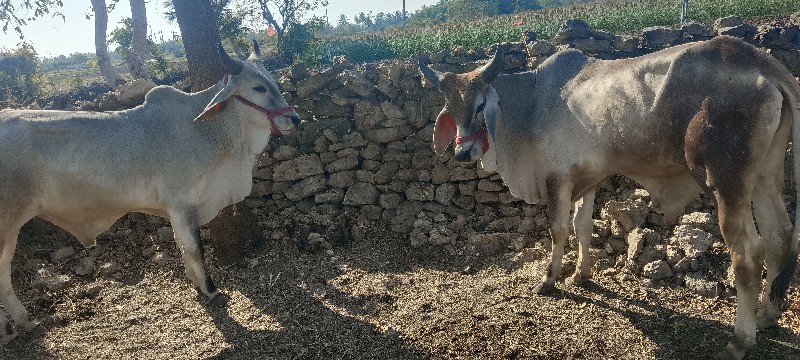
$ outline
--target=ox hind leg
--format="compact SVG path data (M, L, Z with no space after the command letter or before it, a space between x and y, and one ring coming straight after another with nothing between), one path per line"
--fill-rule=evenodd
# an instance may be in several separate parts
M16 325L21 327L27 331L32 330L38 326L37 322L31 320L29 314L16 295L11 282L11 265L18 241L19 231L21 227L27 220L17 219L9 221L0 221L0 230L5 231L0 240L0 301L6 309ZM5 317L0 315L0 344L5 344L16 336L13 326L5 321Z
M715 359L732 359L739 360L743 358L746 350L754 345L756 341L756 312L761 285L761 273L763 266L762 250L758 240L750 199L751 195L749 191L727 196L715 190L721 232L730 249L737 293L737 303L736 318L734 328L734 338L724 350L715 355Z
M589 191L580 199L574 203L574 208L572 221L574 232L578 241L578 259L574 273L566 282L580 287L587 279L591 278L591 266L589 248L589 244L592 234L593 226L592 217L596 188L594 188Z
M777 325L787 290L796 265L796 254L793 250L792 225L783 199L784 167L785 150L787 146L791 121L790 115L784 111L781 124L770 146L753 193L753 206L767 268L767 280L761 308L758 314L758 327L765 328Z
M723 163L718 162L707 167L702 165L692 167L692 172L704 190L713 195L716 202L721 233L730 250L737 294L736 320L734 326L734 339L721 351L713 357L720 360L742 360L746 350L756 343L756 312L761 285L761 274L763 267L763 253L756 228L752 206L754 187L758 175L739 164ZM693 161L697 157L695 153L690 153L689 160Z
M207 296L213 304L223 306L227 304L228 298L218 290L210 276L207 273L204 266L204 250L202 241L200 235L200 230L196 214L196 210L192 209L168 210L178 248L182 251L181 252L187 276L193 283L197 291Z
M782 197L782 185L783 177L776 174L766 175L760 178L754 190L753 199L753 207L761 239L761 244L767 267L767 280L762 301L762 306L758 314L758 328L764 328L775 326L781 314L781 307L789 281L781 282L778 278L782 272L793 273L791 266L795 263L795 259L791 256L791 241L792 225ZM780 180L780 185L776 184Z

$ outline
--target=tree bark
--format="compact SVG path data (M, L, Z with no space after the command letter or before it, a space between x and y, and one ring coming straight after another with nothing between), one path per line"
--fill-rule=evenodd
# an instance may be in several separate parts
M222 78L224 70L215 45L220 41L218 25L218 15L209 0L173 0L176 17L181 33L186 55L192 91L201 91L217 83ZM208 228L211 235L211 244L215 247L217 260L223 264L231 264L243 259L249 245L255 245L260 243L262 239L255 217L243 201L223 209L217 217L208 224Z
M134 79L148 79L149 75L145 66L145 62L148 58L147 27L146 7L144 0L130 0L130 4L132 17L132 25L133 29L130 53L128 58L131 74Z
M108 53L107 40L106 36L107 32L108 14L105 0L91 0L92 7L95 17L95 43L97 64L105 81L112 89L116 90L118 86L126 82L119 74L111 63Z
M209 0L173 0L175 12L186 54L192 91L201 91L213 85L221 79L223 75L222 64L217 53L216 44L220 40L217 17Z

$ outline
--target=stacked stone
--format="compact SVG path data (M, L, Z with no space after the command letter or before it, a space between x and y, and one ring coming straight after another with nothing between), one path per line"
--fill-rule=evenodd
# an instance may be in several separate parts
M264 205L288 208L303 203L340 209L347 207L354 208L367 220L386 220L396 232L411 233L416 221L418 230L427 222L417 219L426 212L433 218L449 222L456 216L469 216L481 205L490 206L516 202L498 175L486 173L474 162L458 162L449 153L439 158L430 149L435 119L444 104L440 93L428 85L423 85L415 63L408 62L388 62L355 66L341 59L334 67L313 74L300 66L281 73L280 81L290 103L299 104L298 111L307 120L294 135L276 139L276 145L263 154L254 171L253 199L264 201ZM453 231L442 231L445 239L454 239ZM459 59L467 59L475 54L460 54ZM445 214L449 217L443 220L435 214ZM442 237L434 243L445 243Z
M680 283L685 281L686 286L704 296L719 296L725 287L719 282L704 280L695 273L707 274L709 269L702 269L700 264L704 257L708 255L715 246L724 249L720 234L713 211L702 206L693 211L678 218L674 227L664 223L663 216L652 211L650 195L642 189L637 189L626 199L609 201L604 204L600 214L600 219L595 221L592 244L598 247L605 245L603 249L594 253L600 271L614 267L620 267L654 281L671 279ZM603 259L617 259L610 262Z
M691 42L707 40L719 35L726 35L740 38L768 51L786 66L796 76L800 76L800 27L796 24L774 23L756 27L735 16L730 16L716 20L712 27L697 23L686 23L679 27L653 27L642 30L641 34L615 34L591 29L586 22L576 19L566 20L551 42L536 39L536 35L525 37L529 60L528 68L534 68L555 52L567 48L576 48L592 56L603 59L617 59L639 56L673 46Z

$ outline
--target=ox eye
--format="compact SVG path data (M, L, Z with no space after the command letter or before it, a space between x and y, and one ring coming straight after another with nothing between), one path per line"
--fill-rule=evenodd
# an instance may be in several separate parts
M483 111L485 107L485 103L483 103L479 105L476 110L476 114L479 113L483 112Z
M258 92L263 93L267 92L267 89L265 87L261 86L257 86L252 89Z

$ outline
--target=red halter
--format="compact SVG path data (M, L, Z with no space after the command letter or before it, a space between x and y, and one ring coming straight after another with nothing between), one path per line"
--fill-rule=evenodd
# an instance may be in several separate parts
M455 139L456 144L461 144L465 142L480 140L483 146L483 153L487 152L489 148L489 144L486 125L484 124L480 131L466 136L456 136Z
M289 106L271 110L261 106L247 99L242 96L237 94L233 96L243 103L263 113L267 114L268 119L271 125L271 130L272 134L281 135L280 131L274 122L274 117L282 116L291 113L295 111L293 107ZM226 86L228 82L228 74L224 74L223 82Z

